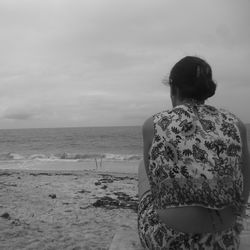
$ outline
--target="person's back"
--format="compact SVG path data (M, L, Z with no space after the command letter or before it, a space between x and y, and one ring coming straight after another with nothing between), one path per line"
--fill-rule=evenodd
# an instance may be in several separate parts
M249 191L248 180L243 184L244 167L247 149L244 136L242 136L241 122L231 113L204 104L204 100L215 93L215 85L212 80L212 73L210 67L200 58L188 57L178 62L171 72L170 76L171 96L173 104L173 109L157 113L145 122L143 131L144 139L144 163L150 185L150 192L146 192L141 198L138 217L139 234L144 247L150 249L166 249L170 248L177 249L193 249L197 247L204 247L204 249L213 249L217 247L221 249L236 249L239 245L239 237L240 229L237 224L243 202L247 199ZM186 84L192 84L196 86L187 87ZM180 72L184 75L180 77Z
M152 193L155 198L154 204L156 209L162 209L172 207L195 205L216 209L220 209L233 204L239 202L243 187L240 161L242 154L240 132L236 125L238 121L235 117L228 112L224 111L220 111L210 106L202 104L189 104L178 105L171 110L154 115L154 135L152 144L149 154L149 163L148 170Z

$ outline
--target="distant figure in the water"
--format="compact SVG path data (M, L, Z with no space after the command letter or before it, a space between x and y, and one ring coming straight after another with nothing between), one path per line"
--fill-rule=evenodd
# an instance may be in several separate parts
M247 142L246 128L240 120L230 112L205 104L205 100L215 94L216 86L213 80L211 68L207 62L197 57L186 56L175 64L170 73L169 83L173 108L156 114L146 120L143 126L144 160L139 167L139 193L138 226L139 234L142 245L145 249L228 249L239 249L239 235L242 230L242 221L249 195L250 185L250 163Z

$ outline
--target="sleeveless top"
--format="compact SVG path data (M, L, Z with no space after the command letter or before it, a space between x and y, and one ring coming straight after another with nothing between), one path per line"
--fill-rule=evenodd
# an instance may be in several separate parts
M152 193L154 200L154 205L156 209L194 205L215 209L221 209L231 204L235 208L240 207L243 188L243 178L241 168L242 145L241 141L240 132L236 125L238 120L235 116L227 111L203 104L186 104L177 106L171 110L158 113L153 116L154 122L154 135L152 144L148 154L149 162L148 175Z

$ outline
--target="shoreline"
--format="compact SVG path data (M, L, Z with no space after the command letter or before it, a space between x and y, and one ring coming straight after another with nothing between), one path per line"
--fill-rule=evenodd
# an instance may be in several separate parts
M100 166L100 162L96 162L95 160L89 161L76 161L68 160L58 161L36 160L30 161L12 161L0 162L0 171L3 170L29 171L37 170L40 171L83 171L87 170L88 171L103 172L122 173L126 173L131 174L129 173L137 174L138 170L139 162L141 161L135 160L123 161L107 160L103 160Z

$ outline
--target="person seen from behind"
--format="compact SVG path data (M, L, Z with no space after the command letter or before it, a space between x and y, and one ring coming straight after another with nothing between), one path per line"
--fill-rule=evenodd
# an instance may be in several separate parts
M170 73L169 82L172 104L173 108L155 114L145 121L143 128L143 138L144 158L139 167L139 180L138 189L139 193L138 226L139 236L144 249L179 249L225 249L229 250L239 249L240 241L240 234L242 230L242 220L248 200L250 187L250 164L246 128L239 118L230 112L205 103L207 99L215 94L216 86L212 76L212 70L209 64L203 59L188 55L176 63Z

